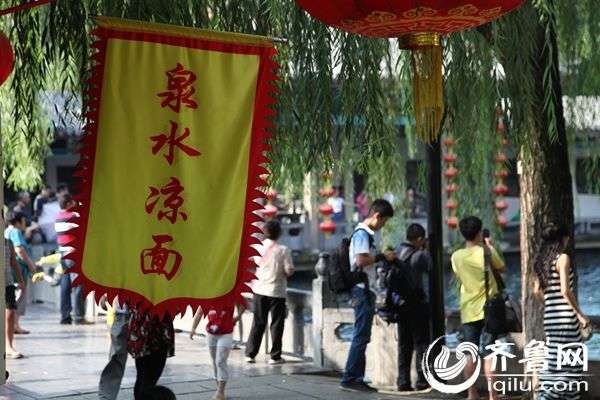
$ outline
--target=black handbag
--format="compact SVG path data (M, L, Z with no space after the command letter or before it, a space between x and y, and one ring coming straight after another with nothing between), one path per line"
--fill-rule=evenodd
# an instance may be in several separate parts
M491 266L491 253L488 247L484 245L484 271L485 291L486 301L484 307L484 328L486 332L496 335L509 333L506 315L506 308L503 290L502 292L498 286L498 292L493 296L489 298L489 276L492 269Z
M522 332L522 316L520 304L515 300L505 291L506 286L500 274L491 267L491 254L489 250L486 246L484 249L486 296L486 303L484 311L485 315L485 323L486 331L493 334L504 334L510 332ZM488 290L489 288L488 279L490 271L497 282L498 292L492 299L488 298ZM504 312L502 312L501 301L504 307ZM490 315L490 318L486 317Z

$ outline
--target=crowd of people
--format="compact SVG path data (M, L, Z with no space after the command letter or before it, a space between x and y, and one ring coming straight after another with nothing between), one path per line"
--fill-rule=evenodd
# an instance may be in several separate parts
M27 297L30 285L41 280L46 280L61 286L61 324L91 324L84 319L85 308L82 288L71 288L72 274L64 273L70 266L69 261L63 257L73 250L67 245L72 239L68 232L72 225L69 221L74 215L72 208L76 205L66 185L60 185L55 193L48 185L36 198L32 208L30 194L25 192L18 193L14 202L10 204L3 216L6 228L4 234L5 274L5 291L6 311L5 315L6 357L10 359L22 358L23 354L15 349L14 335L26 335L31 332L21 326L20 318L25 315L27 304ZM55 254L35 260L32 251L32 245L49 244L50 249L55 242ZM51 275L42 267L47 264L60 264ZM71 317L72 309L74 313L74 321Z
M167 358L175 355L175 337L172 317L167 314L162 318L141 311L135 307L120 305L117 298L110 307L111 343L108 362L101 374L99 385L99 399L104 400L116 400L124 373L128 355L134 359L137 373L134 394L136 400L147 399L144 393L156 385L165 367ZM257 249L260 255L255 260L257 265L256 278L252 285L254 294L253 303L253 323L246 347L246 362L253 363L261 345L261 341L266 328L269 314L271 315L270 331L272 340L268 364L275 365L285 363L282 353L282 342L286 312L286 299L287 279L295 272L290 249L278 242L282 232L280 222L273 220L266 223L263 228L264 240ZM195 311L190 331L190 339L194 339L200 322L204 319L208 351L213 367L216 385L215 400L225 399L225 389L229 379L228 358L233 345L233 330L248 306L247 304L232 304L223 309L205 309L199 308Z
M374 317L386 308L380 305L389 301L390 276L400 280L398 299L394 300L398 310L392 320L389 314L379 316L397 323L398 351L397 389L402 392L426 390L430 388L420 362L432 340L430 331L431 315L428 291L432 263L428 251L425 227L415 223L408 225L405 242L377 252L375 236L395 214L392 204L383 198L373 201L347 242L348 284L347 290L355 319L352 339L340 386L343 391L376 392L365 380L367 350ZM25 314L27 286L41 274L61 287L60 324L87 324L81 287L72 287L71 263L64 257L72 251L70 231L73 226L75 201L65 186L56 197L48 187L37 197L32 212L28 209L30 197L21 193L6 213L5 250L6 310L6 358L24 357L15 347L14 335L30 333L20 325L20 317ZM109 360L102 372L99 383L99 399L106 400L117 398L129 355L134 359L137 373L134 391L135 399L174 399L175 395L168 389L157 385L168 358L175 355L175 333L172 316L166 314L160 318L133 305L121 304L117 298L107 306L111 337ZM505 271L505 264L484 229L481 219L471 215L460 220L459 227L465 244L451 255L452 269L460 285L460 310L463 340L478 345L484 362L484 372L489 382L494 382L489 346L504 339L501 334L487 332L485 304L501 290L495 274ZM574 275L567 252L569 236L565 228L550 223L543 231L543 244L534 266L537 277L536 293L545 305L544 324L546 335L554 345L550 347L550 371L557 369L557 344L582 340L582 331L590 322L582 313L573 294ZM258 249L256 279L253 283L253 323L245 349L246 363L255 363L270 314L270 330L272 339L269 364L283 364L282 341L286 311L287 280L295 272L290 250L278 242L282 231L279 221L271 220L263 225L264 239ZM190 329L190 339L194 339L200 322L205 318L208 353L212 361L216 385L215 400L224 400L228 377L228 358L233 345L233 329L249 304L232 304L224 309L196 309ZM58 249L49 258L60 263L57 276L47 277L41 266L48 262L48 257L33 261L31 245L42 225L35 221L52 213L54 220L52 229L41 229L42 240L56 239ZM474 360L468 357L464 376L471 376L475 369ZM474 385L467 393L470 400L480 398ZM411 367L416 356L416 381L411 383ZM578 398L578 393L561 394L562 398ZM555 398L553 392L542 393L543 398ZM488 398L496 400L497 394L491 389Z
M381 286L375 277L390 276L385 274L385 269L395 264L406 272L397 276L404 281L397 320L398 340L398 368L397 389L403 392L428 389L429 385L423 373L421 360L432 341L430 329L430 306L427 294L427 280L431 267L431 259L428 253L425 228L417 224L411 224L406 231L406 242L400 245L397 250L390 249L378 254L375 247L375 232L382 229L394 214L393 206L386 200L378 199L373 202L365 219L357 225L350 239L348 253L351 271L350 304L354 310L355 321L352 340L340 388L347 391L376 392L365 380L366 350L371 337L371 326L377 311L377 293ZM490 400L498 399L494 384L495 378L490 355L494 344L506 342L507 332L500 334L488 327L494 325L485 311L489 309L488 301L499 293L501 277L497 274L505 271L505 264L485 230L481 219L475 216L467 216L460 221L459 228L465 244L451 254L451 265L460 287L460 312L462 327L462 340L478 346L488 384L488 395ZM547 223L542 234L542 245L534 264L536 275L536 294L544 305L544 331L549 344L548 365L543 372L542 383L559 379L575 380L584 366L569 367L570 377L565 378L558 359L558 348L561 344L582 342L584 330L588 329L590 322L583 314L574 295L574 273L568 253L569 235L565 228L555 223ZM540 399L579 399L581 394L576 391L557 391L552 385L539 385ZM475 372L475 360L468 355L464 374L467 379ZM413 354L416 358L417 380L412 385L410 371ZM468 399L473 400L481 398L474 384L468 391Z

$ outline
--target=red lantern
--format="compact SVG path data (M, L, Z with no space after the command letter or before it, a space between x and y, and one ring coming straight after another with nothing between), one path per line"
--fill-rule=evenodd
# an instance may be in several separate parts
M446 137L443 142L446 147L450 148L455 145L455 140L451 137Z
M450 210L455 210L458 206L457 201L452 198L451 198L447 200L445 207Z
M450 153L448 153L443 156L444 161L448 163L452 163L456 162L457 158L456 154Z
M495 172L495 177L500 179L504 179L504 178L508 177L509 173L508 172L506 169L502 169Z
M499 215L496 221L496 222L501 228L505 228L508 223L508 222L507 218L503 215Z
M458 226L458 218L455 216L451 216L446 219L446 223L449 228L452 229L456 229Z
M323 204L319 206L319 212L324 216L328 216L332 214L333 212L333 207L328 204Z
M271 204L267 204L264 209L260 211L263 216L267 219L271 219L277 214L278 210L279 209Z
M496 185L493 190L497 197L498 196L503 196L507 194L508 192L508 187L502 183L500 183Z
M319 228L324 233L329 235L335 232L336 228L336 223L330 220L327 220L320 223Z
M508 139L504 138L501 140L501 144L504 146L508 146L509 144L509 143Z
M450 166L444 173L445 177L448 178L454 178L457 176L458 172L458 170L454 167Z
M499 153L496 157L495 159L496 163L506 163L508 161L508 157L503 153Z
M448 195L452 195L451 194L456 192L458 188L458 185L454 183L449 183L451 184L446 185L445 190Z
M498 200L495 204L496 209L501 212L506 210L509 207L507 201L505 200Z
M328 198L331 197L335 194L335 190L331 187L328 187L328 188L320 190L319 192L320 196Z
M14 55L11 44L9 40L4 34L5 33L0 32L0 85L2 85L10 75L13 69L14 65Z
M505 132L505 127L504 122L502 118L500 118L497 125L496 130L498 133L502 133Z
M298 4L316 18L329 25L345 31L373 37L399 38L400 47L412 50L413 77L416 129L419 136L426 141L434 140L439 133L443 109L442 66L441 35L472 28L483 24L504 15L520 5L525 0L470 0L466 5L464 0L394 0L296 0Z
M397 0L393 1L385 0L297 0L298 4L316 18L327 24L348 32L374 37L387 38L399 37L409 34L428 32L441 35L473 28L497 18L511 11L520 5L525 0L471 0L466 5L464 0Z

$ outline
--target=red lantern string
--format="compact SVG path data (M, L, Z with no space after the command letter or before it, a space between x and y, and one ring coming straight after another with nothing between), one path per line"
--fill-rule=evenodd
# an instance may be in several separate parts
M496 197L495 203L496 215L496 223L501 229L505 228L508 222L505 213L508 208L508 203L504 198L508 192L508 188L504 182L508 175L508 171L505 166L508 158L504 150L510 144L506 136L506 130L504 122L504 113L501 107L499 105L496 110L497 123L496 126L496 131L500 145L500 149L498 153L495 157L495 162L496 166L494 175L496 179L496 183L493 189L493 191Z
M454 182L458 174L458 169L456 168L457 156L452 149L455 144L455 140L451 136L447 136L443 141L444 146L446 147L446 151L442 158L446 167L443 175L446 177L446 186L445 190L447 195L447 200L445 206L448 210L448 216L446 220L446 223L449 228L453 230L458 227L458 219L456 215L458 207L458 202L455 198L454 195L458 189L458 185Z
M333 208L328 202L328 198L335 196L335 190L331 184L332 173L327 172L322 175L325 182L325 187L319 191L320 196L324 198L326 202L319 206L319 211L323 217L323 221L319 225L319 229L324 233L326 238L329 239L331 235L335 232L336 228L336 223L332 220Z

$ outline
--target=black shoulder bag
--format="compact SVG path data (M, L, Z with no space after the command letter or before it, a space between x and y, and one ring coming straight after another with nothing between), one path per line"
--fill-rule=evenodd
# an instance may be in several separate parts
M484 328L486 332L495 335L508 333L509 329L508 329L506 317L506 307L503 293L497 281L498 291L494 296L489 297L489 276L492 269L491 266L491 252L489 248L484 245L484 271L485 291L486 301L484 307Z

